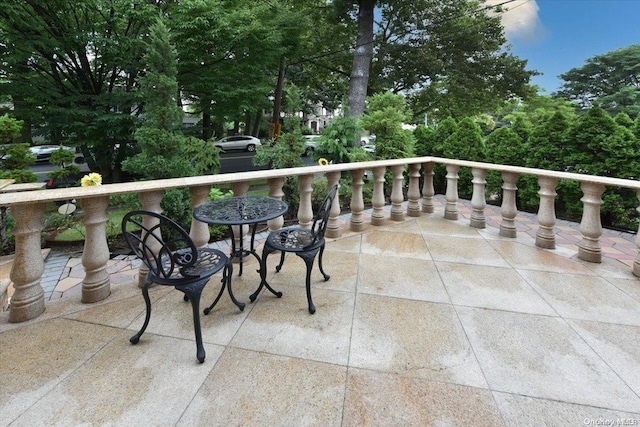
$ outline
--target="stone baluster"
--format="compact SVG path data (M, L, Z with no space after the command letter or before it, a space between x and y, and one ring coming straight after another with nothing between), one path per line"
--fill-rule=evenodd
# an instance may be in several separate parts
M473 192L471 201L472 211L470 221L470 227L484 229L486 226L486 220L484 211L486 206L485 193L486 180L485 179L487 171L484 169L474 167L472 170L472 176Z
M433 197L435 193L433 182L434 170L434 162L427 162L422 165L424 173L424 181L422 191L422 212L427 213L434 213L434 208Z
M164 195L164 190L159 190L155 191L145 192L139 193L139 198L143 210L150 211L156 213L162 213L162 209L160 205ZM145 264L141 264L139 270L138 287L142 287L145 282L149 269ZM159 223L157 219L146 216L143 219L143 223L146 228L150 228ZM149 239L148 244L149 248L156 254L160 252L160 244L154 239Z
M281 201L284 195L283 188L285 181L285 177L279 177L277 178L272 178L268 179L269 191L269 197L275 198ZM275 231L283 227L284 223L284 218L282 215L278 217L268 221L267 222L269 232Z
M604 201L600 198L604 192L605 188L604 184L585 182L581 182L581 189L584 196L580 199L583 203L583 212L580 227L582 234L582 239L578 244L578 258L589 262L600 263L602 259L602 249L599 240L602 233L602 229L600 215L600 207Z
M350 226L350 230L356 232L360 232L364 230L364 221L363 216L364 206L363 193L362 189L364 184L364 169L352 170L352 195L350 205L351 213Z
M312 173L311 175L302 175L299 177L300 193L300 202L298 212L298 218L299 226L303 228L311 228L314 215L313 214L312 203L313 181L314 177Z
M374 176L374 185L372 199L372 206L371 223L376 226L383 225L385 221L384 207L385 203L384 187L386 166L377 166L372 169Z
M419 217L421 208L419 199L420 199L419 181L420 175L420 164L410 164L409 167L409 184L407 194L408 201L407 210L407 215L410 217Z
M9 317L9 322L16 323L25 321L35 318L45 311L44 291L40 282L45 267L41 249L41 234L43 227L41 217L44 213L45 207L44 202L34 204L16 205L11 207L11 213L15 220L15 225L12 231L15 237L15 249L14 260L10 273L10 278L13 283L14 291L11 301Z
M634 260L633 267L633 274L636 276L640 277L640 225L637 233L635 243L636 241L636 245L638 248L638 253L636 259ZM637 198L639 202L640 200L640 189L638 189L636 195L637 193ZM640 213L640 205L639 207L635 209Z
M538 192L540 199L538 212L537 216L539 225L538 231L536 233L536 246L547 249L555 249L555 236L553 228L556 222L555 207L555 198L557 194L555 190L558 182L557 178L551 177L539 176L538 181L540 189Z
M510 172L503 171L501 175L503 180L502 191L503 189L501 209L502 222L501 220L499 235L504 237L515 238L517 235L517 230L515 224L515 218L517 214L516 197L517 188L516 183L519 178L519 174Z
M446 203L444 213L444 218L452 220L458 220L458 214L457 204L458 200L458 181L459 177L458 173L460 166L449 164L445 166L447 171L446 178L447 182L445 195Z
M394 221L401 221L405 220L402 205L404 201L403 189L404 179L403 173L404 169L404 165L396 165L391 167L393 176L392 191L390 199L391 199L391 208L390 219Z
M342 228L339 216L341 211L339 193L338 193L331 208L330 214L325 234L329 238L337 238L341 236L342 232ZM327 183L327 188L330 188L334 185L339 184L339 180L341 176L341 171L335 172L330 172L326 174L328 182Z
M201 248L208 245L210 237L209 224L196 220L192 218L189 232L190 236L196 247ZM201 186L194 186L189 188L190 196L190 206L192 211L207 202L207 198L211 190L211 185L205 185Z
M92 303L100 301L108 297L111 293L109 275L106 268L109 257L109 250L106 233L106 224L108 220L107 211L109 204L109 195L82 199L80 203L84 212L83 222L86 232L82 258L82 262L85 272L85 276L82 282L82 294L81 301L85 303Z

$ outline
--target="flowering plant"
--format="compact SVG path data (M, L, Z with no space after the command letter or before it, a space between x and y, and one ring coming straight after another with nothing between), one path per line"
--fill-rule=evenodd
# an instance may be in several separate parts
M89 174L82 177L81 181L81 185L82 187L93 186L101 185L102 183L102 178L100 174L98 173L89 173Z
M325 166L329 164L329 161L325 158L321 158L318 160L318 164L322 166Z

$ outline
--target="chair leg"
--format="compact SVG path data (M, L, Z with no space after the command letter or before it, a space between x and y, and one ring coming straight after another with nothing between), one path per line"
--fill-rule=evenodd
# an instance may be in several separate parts
M210 306L204 309L203 314L208 315L218 302L222 296L226 286L227 282L226 273L226 269L223 275L221 288L217 296L213 302Z
M313 252L311 253L297 253L298 256L303 259L306 265L306 290L308 305L308 309L310 314L314 314L316 310L315 306L313 303L311 293L311 273L316 254L318 252Z
M189 297L192 306L194 327L197 350L197 358L200 363L203 363L206 355L202 339L200 318L199 311L199 304L202 290L201 286L199 292L188 292L183 290Z
M261 281L259 286L255 292L250 295L250 301L254 302L261 291L264 286L278 298L282 297L282 292L276 291L268 284L266 280L267 270L267 258L270 253L276 251L273 248L265 243L265 245L263 248L262 256L260 262L260 270L259 270Z
M323 254L325 249L325 245L322 245L320 249L319 255L318 262L319 269L324 278L325 281L328 281L330 279L330 275L326 274L323 269L323 262L322 264L323 258Z
M233 268L232 260L230 258L225 267L223 274L223 281L226 276L226 286L228 290L231 299L234 304L242 311L243 311L245 307L245 303L238 301L235 297L232 290L231 282L232 278Z
M285 259L285 251L281 251L281 255L279 264L276 267L276 272L279 272L281 269Z
M151 312L151 304L148 292L148 288L149 284L145 283L142 288L142 293L146 306L146 313L145 320L142 327L139 332L130 338L130 343L134 344L134 345L138 343L140 338L146 329L149 323Z

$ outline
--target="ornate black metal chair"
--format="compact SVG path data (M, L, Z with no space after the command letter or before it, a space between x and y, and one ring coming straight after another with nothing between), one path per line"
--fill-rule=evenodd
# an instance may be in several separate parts
M146 305L146 315L144 323L139 332L130 338L131 344L137 344L150 322L151 306L148 289L152 283L171 286L184 293L184 300L191 302L192 307L198 360L202 363L205 358L205 351L203 346L199 313L199 304L203 289L213 275L222 270L222 286L212 306L218 302L226 287L231 290L232 263L229 258L219 250L207 248L196 248L188 233L178 224L164 215L148 211L136 210L125 215L122 221L122 229L123 235L132 251L142 260L149 270L142 288L142 292Z
M325 233L331 209L338 191L338 185L334 185L329 190L314 218L311 229L307 229L296 226L282 228L269 234L264 245L261 260L261 284L254 294L249 297L254 302L263 286L267 287L278 298L283 294L272 289L266 281L267 259L268 255L275 251L281 251L280 261L276 268L276 272L280 271L284 262L286 253L291 252L303 259L306 265L306 289L309 313L313 314L316 310L312 300L310 283L312 266L319 252L318 263L319 269L323 276L325 281L329 280L330 276L324 272L322 260L325 247Z

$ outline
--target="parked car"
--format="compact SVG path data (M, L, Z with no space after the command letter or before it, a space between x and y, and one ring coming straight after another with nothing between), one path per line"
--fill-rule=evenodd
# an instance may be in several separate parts
M48 144L46 145L39 145L30 147L30 150L33 155L36 156L36 162L42 162L49 161L52 153L58 149L62 148L71 152L75 153L76 151L74 147L65 146L59 145Z
M305 145L305 150L304 155L306 156L310 156L316 148L318 140L320 137L320 135L303 135L303 137Z
M214 146L219 148L224 151L229 150L243 150L251 152L255 151L257 146L261 146L261 143L259 139L255 137L247 135L236 135L234 136L228 136L219 140L214 142Z

